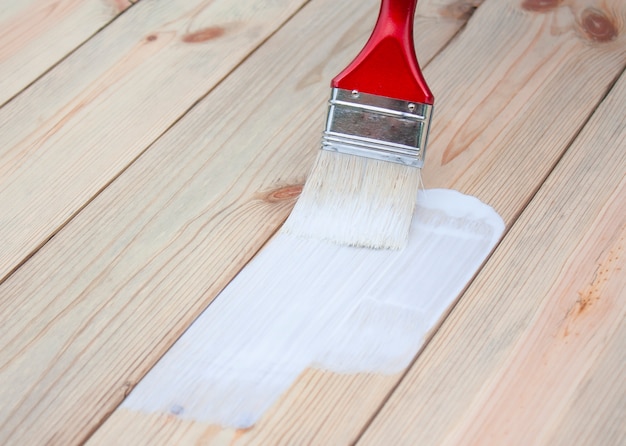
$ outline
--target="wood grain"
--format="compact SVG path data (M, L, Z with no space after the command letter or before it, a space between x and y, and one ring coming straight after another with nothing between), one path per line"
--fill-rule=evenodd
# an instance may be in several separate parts
M172 1L155 0L139 3L0 110L0 246L0 281L33 253L182 115L212 88L305 2L302 0Z
M621 2L593 2L559 3L542 9L531 3L488 1L479 8L461 34L426 68L425 73L438 101L425 173L426 186L453 187L472 194L493 205L511 226L561 157L625 64L626 46L621 25L626 17L626 10ZM196 432L184 441L247 444L347 444L355 440L398 381L398 376L342 376L314 370L305 373L298 384L253 428L244 432L216 431L213 427L186 425L180 431ZM147 436L177 422L168 417L148 416L140 422L130 413L119 411L92 438L94 444L105 444L124 436L128 425L124 420L131 416ZM174 428L170 433L150 437L152 443L171 444L181 432ZM613 26L616 31L608 38L594 27L595 22ZM584 19L593 13L602 16L591 21ZM379 444L393 444L387 438L379 439ZM303 130L302 138L317 139ZM444 375L448 372L444 368L437 371Z
M425 70L438 97L438 105L429 142L429 158L423 172L426 187L449 187L474 195L493 206L506 221L512 221L533 195L569 145L573 137L626 64L626 8L623 2L594 0L554 2L509 0L502 2L485 2L477 11L459 39ZM591 12L598 15L597 21L616 34L609 41L598 41L589 35L584 20ZM544 5L537 11L537 5Z
M196 316L277 228L291 208L317 148L329 78L353 56L366 35L375 5L314 0L127 170L112 185L107 183L144 149L127 154L117 146L121 137L139 140L148 129L152 134L135 147L146 147L168 124L153 117L164 111L151 102L152 94L163 94L170 124L175 115L168 107L179 102L175 72L191 84L201 82L171 58L165 75L157 82L143 61L152 59L168 35L154 34L161 25L145 25L145 35L133 35L123 53L130 55L117 67L113 49L102 73L94 57L85 60L67 88L61 78L74 70L58 68L27 91L37 91L32 100L12 101L0 111L11 120L9 144L0 145L7 172L23 164L32 175L12 191L17 198L3 203L3 211L46 191L45 199L28 205L34 214L22 213L10 229L23 243L38 247L102 187L109 186L0 287L0 398L0 440L3 444L76 443L86 439ZM426 174L428 186L454 186L494 204L510 223L515 220L624 65L623 6L620 2L522 2L485 2L463 32L425 71L439 102ZM355 439L399 380L399 376L343 376L308 370L260 424L250 431L240 432L116 412L92 440L96 442L199 443L208 442L345 444ZM117 147L105 162L95 162L89 149L65 160L60 149L54 163L44 158L48 151L4 151L27 139L47 120L49 130L62 123L68 131L87 122L98 138L97 160L107 156L103 141ZM430 10L436 16L426 36L440 36L434 30L449 22L447 40L463 23L473 3L455 2ZM72 119L70 111L79 103L93 101L99 88L118 91L116 101L136 100L141 103L128 112L123 104L96 115L89 110ZM178 35L190 46L208 37L229 35L210 25ZM72 190L59 200L56 185L65 174ZM73 147L62 131L54 147ZM103 119L114 121L105 135L98 134ZM141 6L142 2L107 28L107 32ZM74 178L72 172L86 165L91 169ZM56 210L49 215L39 209L51 203ZM89 44L109 45L97 35ZM61 114L78 92L83 95ZM571 413L585 413L582 407L572 406ZM581 390L582 403L593 398ZM616 361L603 355L598 364ZM67 95L65 101L55 102L56 95ZM110 163L121 158L118 166L111 170ZM536 144L529 154L528 140Z
M4 444L53 442L67 444L82 441L95 429L189 324L279 226L291 209L317 150L328 92L328 80L354 56L374 24L377 0L370 0L368 5L327 1L312 2L223 82L169 132L157 142L25 264L0 285L0 393L5 404L0 408L0 442ZM140 81L129 79L135 92L130 97L162 87L163 83L142 87ZM454 18L445 29L456 30L463 22ZM440 48L454 32L439 36ZM136 120L121 129L126 133L138 125ZM430 30L439 25L439 19L428 21ZM129 11L139 15L141 3ZM115 85L125 79L117 74ZM190 74L186 82L197 82ZM152 438L150 433L138 437Z
M132 4L131 0L89 0L85 1L67 0L50 1L46 0L23 0L14 2L5 2L0 8L0 105L4 103L18 93L38 77L95 33Z
M506 444L623 444L626 439L624 367L624 345L626 341L626 278L624 274L626 235L626 126L623 118L615 120L626 100L626 74L620 80L535 197L425 352L417 361L359 444Z
M554 429L552 437L548 439L550 444L561 445L591 444L601 440L605 444L623 444L626 438L626 429L623 424L626 417L626 381L623 373L626 362L626 324L623 317L617 330L604 344L600 353L584 377L578 384Z

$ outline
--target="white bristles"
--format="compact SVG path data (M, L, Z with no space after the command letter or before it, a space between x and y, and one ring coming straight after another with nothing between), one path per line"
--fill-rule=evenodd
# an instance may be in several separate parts
M326 240L343 245L382 249L401 249L406 246L420 181L420 169L401 164L324 150L320 150L316 162L294 209L282 228L283 232L302 237Z

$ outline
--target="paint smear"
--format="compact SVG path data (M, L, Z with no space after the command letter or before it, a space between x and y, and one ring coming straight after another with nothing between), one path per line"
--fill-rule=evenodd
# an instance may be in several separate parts
M451 190L435 189L420 192L408 247L401 251L381 250L339 246L328 242L302 238L279 232L233 280L136 387L121 406L132 410L172 414L182 418L237 428L247 428L253 425L307 367L316 367L339 373L397 373L407 367L422 345L426 336L466 286L497 242L504 229L504 223L495 211L475 198Z

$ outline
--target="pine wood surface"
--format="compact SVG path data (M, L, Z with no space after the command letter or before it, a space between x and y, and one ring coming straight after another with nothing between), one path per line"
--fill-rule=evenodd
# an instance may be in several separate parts
M84 1L68 0L51 1L47 0L23 0L19 1L3 1L0 7L0 94L0 105L4 103L18 93L56 63L130 6L135 1L127 0L88 0Z
M0 207L3 211L0 229L0 281L34 252L101 190L105 187L196 102L218 83L301 6L304 0L281 0L270 2L262 0L181 0L175 1L154 0L138 3L0 110Z
M254 429L243 432L114 409L133 386L279 226L292 207L318 145L329 78L355 54L372 25L377 3L312 0L300 11L297 3L260 2L230 9L227 2L217 10L262 21L206 50L145 50L141 39L166 26L151 44L162 42L175 18L166 3L141 1L2 109L0 122L10 122L0 136L13 144L0 145L1 179L16 178L0 210L24 209L1 225L5 281L0 286L0 443L5 444L73 444L91 437L94 444L200 444L204 443L349 444L365 432L364 441L372 444L457 438L499 434L483 427L516 407L506 397L520 398L519 389L535 383L531 396L550 394L543 381L523 381L524 364L504 360L538 359L556 349L560 359L538 377L552 378L577 354L576 344L550 345L539 330L557 323L555 305L540 293L519 313L503 306L521 304L521 298L501 302L493 290L534 279L548 290L568 289L566 274L570 264L586 272L575 280L588 280L604 245L620 263L619 236L623 236L623 114L615 103L623 103L623 83L610 90L626 64L625 9L621 1L523 2L485 1L472 17L473 2L422 2L418 30L429 53L419 54L422 63L436 55L424 72L438 101L424 177L427 187L452 187L477 196L497 209L510 227L524 211L499 250L403 381L402 376L340 375L309 369ZM623 281L616 268L606 286L613 296L598 306L600 315L577 326L586 340L576 368L555 392L552 431L542 431L543 438L618 438L624 399L606 389L623 381L610 374L623 365ZM588 177L589 191L573 236L560 239L569 251L545 248L551 256L538 258L528 241L539 237L541 249L561 233L557 224L541 213L561 203L561 220L579 206L581 186L576 175ZM582 139L596 131L608 167L595 160ZM478 351L469 383L457 364L475 344ZM145 13L156 20L129 34L122 20ZM609 187L595 202L593 179L606 174ZM161 138L161 133L226 75L225 79ZM495 398L491 400L454 399L453 392L482 396L484 385ZM480 325L485 316L508 343L494 344L494 334ZM575 421L585 418L590 407L605 415L584 427ZM262 47L230 74L229 70L259 43ZM72 115L71 110L86 101L100 106ZM220 65L199 67L196 60L209 55ZM601 102L602 106L573 145L569 145ZM607 224L593 223L599 211L613 216ZM269 40L262 41L296 10L295 16ZM79 139L90 129L101 133L93 140ZM152 55L158 54L159 76L153 73ZM589 162L577 161L581 151L596 168L587 172ZM527 339L535 340L537 350L521 348ZM379 420L376 414L399 382ZM130 54L120 63L120 45ZM71 186L59 194L60 180ZM526 254L506 248L518 244ZM183 19L173 31L187 28ZM113 122L101 132L102 120ZM608 118L614 127L600 126ZM571 292L561 304L571 303Z

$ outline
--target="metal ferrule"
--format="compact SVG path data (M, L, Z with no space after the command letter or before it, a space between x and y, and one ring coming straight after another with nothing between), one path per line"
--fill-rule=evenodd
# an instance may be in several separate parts
M423 164L433 105L406 101L341 89L332 88L326 127L322 141L322 149L398 163L421 168Z

